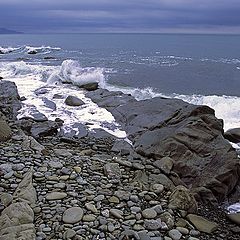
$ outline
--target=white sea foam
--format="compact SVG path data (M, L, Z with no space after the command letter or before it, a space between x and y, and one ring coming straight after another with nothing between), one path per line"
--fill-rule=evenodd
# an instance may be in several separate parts
M20 49L22 47L1 47L0 45L0 53L5 54L13 52Z
M81 68L75 61L64 61L62 65L54 67L52 66L34 65L21 62L0 63L1 76L3 76L5 80L9 80L16 83L20 96L25 96L26 100L23 102L23 106L19 113L18 117L31 116L32 110L35 109L42 113L50 120L54 120L58 117L62 119L66 130L73 128L74 123L82 123L88 126L89 130L93 130L99 128L103 129L111 134L121 138L126 138L126 133L120 129L120 126L116 123L114 118L110 112L103 108L98 107L97 104L93 103L89 98L85 97L85 92L74 85L67 85L57 84L50 85L43 81L44 75L49 77L54 75L58 77L61 76L61 81L66 81L66 79L70 79L73 84L81 84L94 81L98 81L101 86L104 82L104 76L102 70L91 68ZM72 95L81 99L85 104L85 105L78 107L67 106L64 101L68 95ZM53 101L56 105L56 110L49 108L43 100L43 98ZM35 91L40 88L44 88L47 90L42 94L36 94ZM53 98L54 94L60 94L63 98L59 99Z
M36 46L35 47L33 46L25 46L24 49L27 53L31 53L32 52L46 54L51 53L53 51L58 51L62 49L58 47L44 46L38 46L40 47Z
M65 60L60 67L60 68L53 72L50 76L48 80L48 84L53 84L59 82L66 82L71 83L74 85L80 86L85 84L88 83L92 83L97 82L101 88L105 88L105 84L104 69L102 68L86 67L84 68L80 66L79 62L72 60Z

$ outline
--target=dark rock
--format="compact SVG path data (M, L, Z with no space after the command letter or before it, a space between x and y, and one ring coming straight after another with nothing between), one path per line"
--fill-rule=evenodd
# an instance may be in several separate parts
M111 92L105 89L99 89L93 92L89 92L85 95L90 98L91 98L92 101L96 103L101 107L103 107L107 109L108 110L112 110L117 107L125 104L129 102L135 102L136 100L130 95L123 94L122 92Z
M118 153L119 153L123 156L125 155L129 155L132 151L133 153L133 148L129 143L122 139L120 140L116 140L111 150L112 151Z
M85 104L82 100L74 96L68 96L65 100L65 104L69 106L80 106Z
M36 122L32 124L30 132L33 137L37 139L37 138L42 137L56 135L58 132L59 124L57 122L51 121L46 121L44 122Z
M12 133L11 129L6 121L0 118L0 142L3 141L5 141L11 138L12 134Z
M17 90L15 83L8 81L0 81L0 110L7 118L12 119L16 119L17 113L17 112L21 107L20 97Z
M93 129L93 130L89 132L88 136L91 137L98 139L104 139L109 138L114 140L115 139L117 138L113 135L109 133L103 129Z
M48 120L46 116L42 113L38 111L35 107L29 107L29 116L25 116L20 119L31 119L37 122L43 122Z
M45 88L40 88L38 89L37 89L33 92L37 95L45 94L49 92L49 90Z
M235 128L227 130L224 134L224 137L231 142L235 143L239 143L240 141L240 128Z
M29 50L27 53L31 55L37 54L38 53L37 50Z
M53 99L63 99L65 97L59 94L54 94L53 97Z
M56 58L51 56L47 56L43 58L45 59L43 60L49 60L56 59Z
M88 83L80 86L80 88L83 88L88 91L94 91L98 89L98 83L96 82L92 83Z
M2 78L4 77L0 76L0 80L4 79Z
M42 100L45 104L46 107L52 109L54 112L56 109L56 104L52 101L44 97L43 96Z
M177 99L154 98L149 100L139 101L133 100L127 95L110 93L104 90L99 89L92 93L87 94L93 101L98 103L102 107L106 107L114 116L117 121L121 123L128 136L133 141L136 152L148 158L160 159L164 157L172 157L174 164L173 171L177 173L186 185L195 189L199 189L199 187L204 187L212 192L213 195L220 201L230 194L236 185L240 175L240 165L236 152L229 143L223 136L223 121L218 119L214 115L214 110L206 106L196 106Z
M62 127L60 130L59 134L60 138L67 140L68 139L71 143L71 139L74 140L82 138L87 136L88 134L88 130L86 126L80 123L76 123L69 127Z

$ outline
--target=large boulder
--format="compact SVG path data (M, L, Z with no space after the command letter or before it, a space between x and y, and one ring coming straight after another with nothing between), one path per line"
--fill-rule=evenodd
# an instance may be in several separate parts
M90 98L102 107L106 107L114 116L117 121L121 123L129 138L133 141L136 151L143 156L157 160L166 157L171 157L173 161L173 171L177 173L186 185L196 190L196 192L203 187L210 191L211 195L207 195L201 194L201 198L223 200L234 188L240 176L240 166L236 151L232 147L229 143L223 136L223 121L216 118L214 114L214 110L206 106L196 106L177 99L155 98L142 101L130 100L123 101L115 107L109 107L109 101L104 96L109 95L112 103L119 102L119 95L102 92L102 98L97 95ZM120 93L121 99L125 99Z
M236 143L240 143L240 128L235 128L227 130L224 134L224 137L231 142Z
M15 119L17 115L17 111L21 108L20 97L17 90L15 83L8 81L0 81L0 112L2 112L7 118L11 119Z

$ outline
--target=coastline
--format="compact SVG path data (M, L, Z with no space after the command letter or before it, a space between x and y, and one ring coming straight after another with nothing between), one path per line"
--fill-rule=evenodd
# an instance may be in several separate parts
M144 135L170 125L175 126L183 121L184 125L180 125L181 133L185 132L190 120L196 123L205 118L204 131L201 124L194 131L200 130L205 132L214 130L214 137L208 139L207 145L216 145L215 138L225 151L227 146L227 157L235 161L237 165L232 161L229 170L235 171L239 164L236 154L229 143L223 139L221 122L216 119L211 109L206 107L199 107L176 100L172 101L180 105L182 109L188 109L187 113L178 111L178 114L172 114L180 107L175 107L166 99L140 101L141 105L131 97L118 92L113 93L106 90L97 90L86 94L100 106L108 109L121 124L133 143L133 147L106 134L98 133L94 136L86 136L76 139L65 138L56 135L56 131L45 132L37 137L37 141L27 135L19 128L25 126L25 131L31 129L36 122L30 119L25 119L25 123L16 120L16 112L20 104L17 89L9 88L16 93L1 97L6 102L0 107L4 114L12 133L9 133L8 140L1 142L1 157L0 161L1 185L1 212L0 223L7 215L12 219L16 218L11 212L7 212L12 205L23 201L29 205L30 221L19 224L30 224L26 230L10 223L3 224L0 230L5 240L9 234L19 231L23 234L29 230L31 234L31 239L52 239L56 238L67 239L139 239L186 239L237 239L240 231L239 227L227 219L222 209L217 206L211 206L205 201L220 202L228 196L239 180L239 176L230 177L228 188L223 187L219 192L219 183L213 182L218 188L215 189L204 185L200 186L214 191L210 192L205 189L197 193L190 191L186 179L190 175L180 176L176 171L176 157L180 158L189 156L182 151L183 155L162 155L148 148L149 140L154 140L153 136L141 139ZM191 214L203 216L211 222L205 222L204 231L191 221ZM226 171L224 182L233 172ZM196 159L204 160L206 156L199 156L198 152ZM161 106L162 111L156 113L156 106ZM191 144L187 152L192 151L196 152ZM146 113L148 117L142 115L140 119L135 119L135 117ZM208 151L213 151L212 147L207 149L206 145L201 145ZM197 204L193 196L202 199ZM147 141L143 147L138 143ZM56 122L55 129L62 125ZM38 127L42 127L41 123L51 121L43 120ZM21 184L22 178L27 185ZM195 139L199 141L197 132ZM179 172L184 168L180 165ZM212 172L213 177L218 172ZM170 110L165 107L171 105ZM180 190L177 185L183 186ZM9 92L2 89L5 94ZM33 211L35 215L33 220Z

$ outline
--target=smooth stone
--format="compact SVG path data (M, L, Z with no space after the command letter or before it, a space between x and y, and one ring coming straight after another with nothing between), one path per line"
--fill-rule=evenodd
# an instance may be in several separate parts
M110 209L110 214L115 217L119 219L122 219L123 217L123 212L121 210L117 209Z
M207 233L211 233L215 231L216 229L217 231L218 225L218 224L214 222L209 221L206 219L200 216L192 214L189 214L188 216L187 214L187 218L199 231Z
M144 221L144 225L147 230L157 230L161 228L161 220L159 219L155 220L151 219L152 220L146 220Z
M73 238L75 235L76 237L76 232L72 229L68 229L64 232L63 237L63 238L67 240Z
M162 192L163 192L164 188L165 187L161 184L156 184L158 183L154 184L150 186L150 190L155 193L158 194Z
M86 203L85 205L86 209L94 213L97 213L98 212L96 207L94 207L96 206L90 203Z
M85 104L82 100L74 96L68 96L65 100L65 104L69 106L80 106Z
M108 200L110 203L118 203L121 201L115 196L110 197Z
M48 193L46 196L46 199L50 201L55 200L60 200L66 197L67 197L67 193L61 192L50 192L52 193Z
M143 218L150 219L152 219L156 217L157 216L157 212L153 209L149 208L150 209L146 209L142 211L142 214Z
M88 214L83 216L82 220L86 222L94 222L96 218L96 216L92 214Z
M176 229L173 229L168 232L169 237L170 237L174 240L180 240L182 236L182 234L180 233L181 232Z
M68 209L63 213L63 222L67 223L72 224L79 222L80 222L83 217L83 212L82 208L78 207L72 207Z

